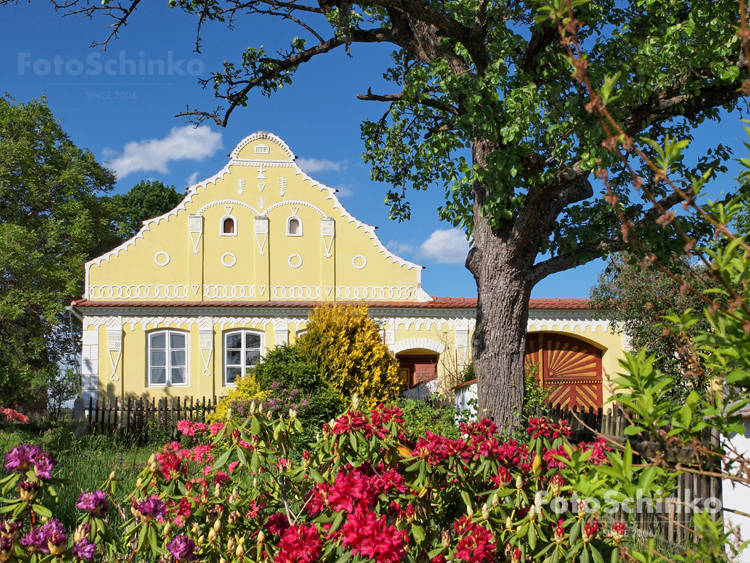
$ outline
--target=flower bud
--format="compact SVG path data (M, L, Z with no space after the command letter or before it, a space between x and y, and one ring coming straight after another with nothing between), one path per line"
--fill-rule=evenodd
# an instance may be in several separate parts
M297 415L297 411L293 409L290 409L289 411L289 415L290 421L294 421L296 419Z
M239 543L241 544L237 546L235 553L236 558L238 559L242 559L245 555L245 551L244 547L242 543Z
M110 474L108 479L109 479L110 482L112 482L116 481L115 471L113 470Z
M163 531L163 537L168 539L172 531L172 526L170 522L168 522L164 528Z
M77 543L88 536L90 531L90 525L81 523L76 529L74 535L74 542Z
M253 400L251 403L249 411L250 411L250 414L254 414L256 412L257 406L255 401Z
M355 392L352 398L352 405L354 410L358 410L359 406L359 400L357 392L356 394Z
M521 476L519 474L516 478L516 483L515 481L516 489L522 489L523 485L523 480Z
M512 530L512 521L510 516L509 515L506 519L505 526L508 531Z
M197 536L199 535L201 531L200 527L197 523L193 523L191 531L192 535Z
M143 487L142 478L140 477L139 476L136 482L136 488L140 490Z
M533 521L536 515L536 511L535 506L531 506L528 513L529 517L529 519Z
M208 537L208 541L211 543L215 543L216 539L217 541L218 536L217 532L212 528L213 529L209 530Z
M216 483L215 485L214 492L214 497L220 497L221 495L221 487L220 483Z
M226 559L222 556L223 557L220 557L219 563L227 563Z
M494 507L498 507L500 503L499 498L500 497L496 494L493 494L492 499L492 506Z
M260 530L258 534L258 543L260 544L264 543L265 539L265 533L262 531L264 530Z
M451 539L450 532L446 530L442 532L441 543L442 543L442 547L446 548L450 546L451 542Z
M221 520L219 519L218 519L214 522L213 529L217 532L221 532L223 527L223 524Z
M226 417L227 421L230 421L232 418L232 410L230 407L227 411Z
M236 547L237 547L237 543L234 537L230 537L228 541L227 542L227 550L228 552L235 551Z
M474 511L472 507L471 506L467 506L467 514L470 518L473 517L474 513Z

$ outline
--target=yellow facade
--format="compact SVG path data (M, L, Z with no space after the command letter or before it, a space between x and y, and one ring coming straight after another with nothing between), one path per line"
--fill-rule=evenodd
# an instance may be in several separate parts
M380 242L373 227L356 220L342 207L333 189L314 181L296 165L293 153L281 139L261 131L244 139L231 153L229 162L217 175L190 187L184 200L175 210L146 222L134 239L86 264L86 294L73 307L83 316L83 395L113 398L211 397L224 395L233 378L275 345L294 341L304 326L309 309L317 303L334 301L369 302L372 315L382 323L384 340L401 359L407 356L434 363L442 391L455 384L453 376L470 362L470 344L474 323L476 300L431 298L421 287L421 267L391 254ZM529 330L568 332L604 351L601 365L607 373L616 373L623 346L621 337L610 333L606 322L592 319L589 311L563 304L535 309L533 301Z

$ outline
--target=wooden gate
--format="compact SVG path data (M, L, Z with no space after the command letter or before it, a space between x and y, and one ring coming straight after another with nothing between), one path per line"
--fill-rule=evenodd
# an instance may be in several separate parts
M527 334L525 363L528 367L532 363L538 366L538 377L543 388L553 388L548 400L550 404L565 406L593 407L597 409L602 407L602 351L587 342L570 336L553 333L535 332Z

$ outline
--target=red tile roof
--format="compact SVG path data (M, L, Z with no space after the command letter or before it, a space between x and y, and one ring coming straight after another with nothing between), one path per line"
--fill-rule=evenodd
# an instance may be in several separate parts
M268 307L291 308L309 308L325 303L316 301L113 301L90 301L86 299L81 299L70 303L75 307L231 307ZM470 308L477 308L477 298L433 297L433 301L427 302L401 301L378 301L366 302L369 308L427 308L431 309ZM562 310L579 309L584 310L589 308L589 299L530 299L530 309L549 309Z

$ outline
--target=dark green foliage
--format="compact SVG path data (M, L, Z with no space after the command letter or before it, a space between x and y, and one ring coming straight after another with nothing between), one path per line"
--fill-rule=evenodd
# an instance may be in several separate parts
M84 278L83 263L117 243L110 235L107 206L99 205L97 195L110 190L115 182L114 175L98 163L91 152L75 146L51 113L44 98L19 105L8 96L0 98L0 401L5 407L34 401L43 406L46 386L59 375L59 363L71 353L77 339L68 321L64 307L82 294Z
M173 185L168 186L159 181L141 181L125 194L112 195L109 202L112 207L113 222L119 237L126 240L137 234L145 220L160 216L176 207L184 197L177 191Z
M423 436L428 432L445 436L451 438L456 438L460 437L459 426L460 422L468 419L468 411L463 414L451 403L446 403L444 399L436 394L425 401L412 399L401 399L394 404L403 411L404 427L415 436Z
M648 354L656 354L655 368L671 377L675 381L668 394L671 400L683 402L691 390L705 391L709 379L695 374L690 361L690 348L686 348L681 341L665 330L663 316L674 312L681 313L689 309L699 313L705 306L704 301L683 288L655 266L645 268L643 264L626 255L612 256L604 272L600 276L597 286L591 289L591 304L604 316L612 321L612 330L622 330L627 336L633 349L639 350L645 348ZM685 258L663 263L680 277L689 281L699 292L709 289L702 267L689 265ZM711 325L702 317L689 331L689 338L709 329Z
M271 390L268 400L285 399L293 389L298 391L298 402L307 401L307 407L299 413L306 426L317 430L326 422L340 414L343 409L343 402L339 394L321 377L318 367L303 360L298 347L286 345L277 347L268 353L261 364L255 368L255 379L263 389Z

